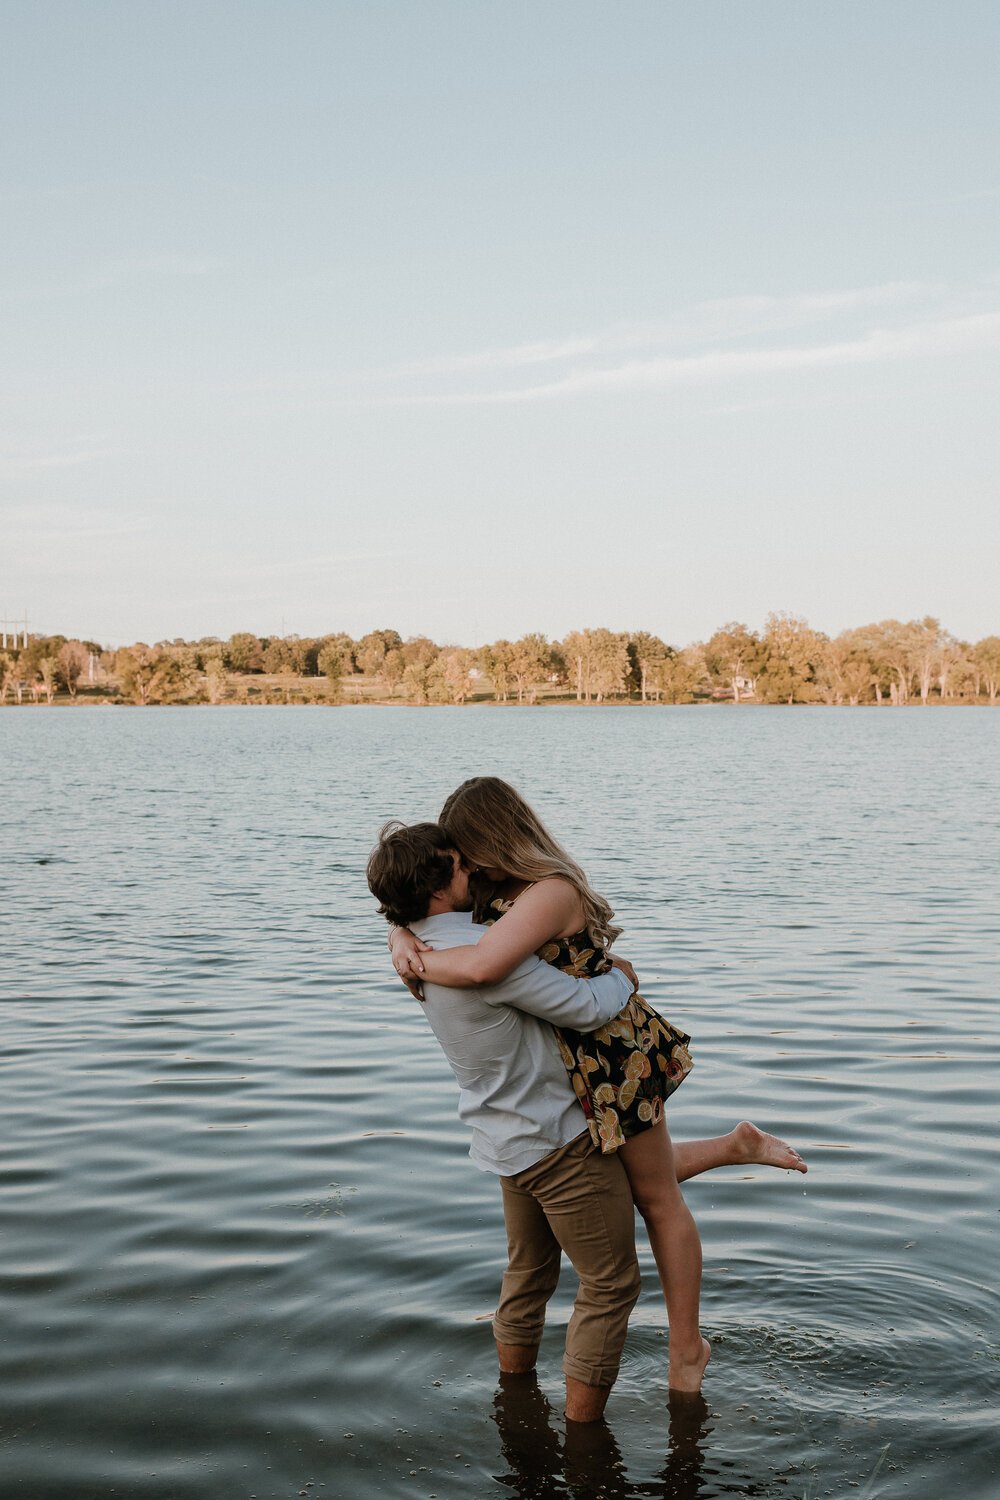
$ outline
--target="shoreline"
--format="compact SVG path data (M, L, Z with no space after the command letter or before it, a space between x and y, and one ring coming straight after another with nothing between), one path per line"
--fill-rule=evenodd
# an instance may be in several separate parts
M382 708L427 710L485 708L492 710L582 708L595 710L612 709L720 708L737 709L856 709L883 710L1000 708L1000 698L991 702L988 698L943 700L936 698L924 702L918 697L901 704L887 700L880 703L766 702L753 698L741 699L738 703L726 698L704 698L682 703L619 698L588 702L571 697L547 697L532 703L481 698L458 703L417 703L401 699L358 697L336 701L299 697L289 701L277 702L260 697L214 703L198 699L151 702L143 704L121 697L89 695L72 698L62 693L51 702L37 701L0 703L0 713L6 710L109 708L122 709L253 709L278 708L334 709Z

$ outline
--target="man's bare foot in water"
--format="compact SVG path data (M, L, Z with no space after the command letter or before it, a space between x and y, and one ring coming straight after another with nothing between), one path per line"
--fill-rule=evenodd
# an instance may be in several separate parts
M696 1395L700 1393L703 1376L711 1355L711 1347L709 1341L703 1338L701 1342L701 1351L686 1359L671 1348L669 1362L668 1385L671 1394Z
M761 1130L750 1121L741 1121L730 1134L734 1153L732 1160L734 1164L758 1164L776 1168L794 1170L804 1173L809 1169L799 1153L782 1140Z

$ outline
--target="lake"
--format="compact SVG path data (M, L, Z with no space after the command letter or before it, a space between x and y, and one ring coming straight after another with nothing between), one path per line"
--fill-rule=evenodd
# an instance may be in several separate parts
M325 1496L430 1500L762 1496L996 1500L1000 1385L998 993L1000 914L1000 710L783 708L779 707L0 709L3 999L0 1183L0 1493L12 1500ZM686 1185L705 1246L703 1325L715 1348L701 1408L667 1409L665 1317L650 1253L606 1430L566 1436L561 1414L561 1344L574 1284L568 1267L553 1305L535 1387L498 1387L489 1323L505 1255L498 1186L469 1163L452 1078L419 1009L394 978L362 869L382 821L435 817L445 794L469 774L506 775L532 800L614 906L647 997L694 1038L695 1070L667 1108L675 1139L718 1133L745 1115L792 1141L809 1159L810 1175L731 1167Z

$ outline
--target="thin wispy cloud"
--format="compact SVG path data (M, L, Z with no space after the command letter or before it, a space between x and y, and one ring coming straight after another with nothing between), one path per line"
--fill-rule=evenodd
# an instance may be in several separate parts
M514 369L548 363L597 352L601 341L592 337L577 339L540 341L504 349L491 349L479 352L418 361L378 373L383 378L402 378L413 376L459 373L465 371Z
M955 201L962 202L970 202L996 199L1000 194L1000 186L992 186L985 188L967 192L957 195Z
M48 300L67 299L88 295L134 283L172 279L201 279L216 275L224 269L224 261L214 257L163 253L106 262L86 274L72 280L19 288L8 293L8 301L19 303L31 303Z
M61 183L35 184L19 188L9 188L0 193L0 206L7 208L17 208L26 205L53 203L60 206L77 203L86 198L100 193L101 185L94 181L74 181Z
M222 267L224 262L218 257L182 255L166 253L114 262L108 268L109 276L124 279L133 276L182 277L202 277L216 274Z
M462 401L525 401L586 394L601 390L642 390L691 385L750 376L762 376L851 365L863 365L911 357L930 357L1000 348L1000 312L868 333L859 338L811 346L711 351L701 355L633 360L619 365L574 371L555 381L514 390L459 396Z
M635 346L657 342L697 342L707 340L735 340L749 336L809 329L836 319L844 320L871 312L885 312L921 303L941 294L941 288L917 281L900 281L865 287L780 296L748 294L704 301L680 313L658 328L639 331L630 342Z
M120 451L109 448L84 449L18 456L0 456L0 475L7 474L13 475L41 471L78 468L114 456Z
M402 546L389 550L361 550L349 552L332 552L319 555L301 556L255 564L233 565L211 569L213 578L235 582L266 582L301 578L308 575L323 575L349 567L403 560L410 554Z
M110 539L119 539L147 531L151 523L148 515L134 510L119 510L106 505L87 506L56 502L7 505L0 510L5 536L9 545L27 555L33 555L36 549Z
M387 399L394 404L484 405L574 398L598 392L638 391L699 386L749 378L920 358L926 359L1000 348L1000 312L995 310L995 289L986 282L965 300L949 296L945 288L917 282L898 282L873 287L787 297L744 296L697 304L667 324L613 331L575 340L542 342L411 366L411 373L425 388L405 390ZM467 373L472 383L465 388L426 389L436 376ZM516 373L526 377L515 384L488 382L489 374ZM563 367L546 380L531 375L541 364ZM992 305L980 308L984 291Z
M671 345L689 345L713 341L733 341L755 334L776 333L815 325L867 311L901 308L939 293L942 289L919 281L901 281L866 287L784 296L752 294L702 301L668 319L644 324L619 325L599 333L563 339L541 339L508 347L430 358L376 372L376 378L388 380L439 375L524 369L583 357L606 358L634 349Z

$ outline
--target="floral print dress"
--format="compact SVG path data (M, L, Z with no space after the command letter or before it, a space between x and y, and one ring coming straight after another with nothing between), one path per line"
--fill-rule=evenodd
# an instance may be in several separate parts
M663 1019L637 992L615 1018L594 1032L579 1032L566 1028L554 1028L570 1081L583 1109L594 1145L606 1154L616 1151L625 1141L658 1123L663 1117L663 1102L680 1086L693 1064L688 1048L690 1037ZM572 937L551 940L538 950L538 956L575 977L592 977L608 971L612 963L586 930ZM475 920L489 926L513 907L513 901L496 896L475 913Z

